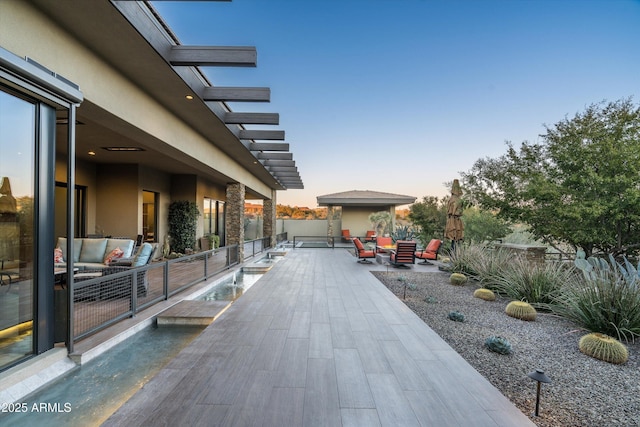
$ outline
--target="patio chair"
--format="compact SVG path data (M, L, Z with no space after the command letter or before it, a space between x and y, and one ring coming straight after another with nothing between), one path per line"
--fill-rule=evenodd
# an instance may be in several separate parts
M352 240L352 238L350 234L350 230L348 229L345 229L341 230L342 241L344 242L348 242Z
M438 239L432 239L426 247L426 248L420 251L415 251L415 257L424 261L418 264L428 265L432 265L433 264L427 260L436 260L440 248L442 243L442 241Z
M386 250L384 249L380 249L380 247L390 247L394 244L391 237L377 237L376 240L376 251L379 252L386 252Z
M368 230L364 239L364 242L375 242L376 240L376 235L374 230Z
M415 264L415 253L417 244L413 241L400 241L400 240L396 242L396 249L391 251L390 259L390 263L396 267L403 267L408 268L406 264Z
M355 254L358 259L357 262L364 264L371 264L370 258L375 258L376 254L374 250L367 250L364 246L358 237L352 239L355 247Z

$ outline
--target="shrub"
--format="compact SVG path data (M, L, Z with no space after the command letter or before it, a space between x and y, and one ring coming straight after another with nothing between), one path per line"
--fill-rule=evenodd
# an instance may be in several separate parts
M516 300L526 301L532 304L546 304L551 303L562 287L573 280L575 276L574 267L557 262L532 263L521 257L513 257L511 261L503 265L501 270L490 273L491 278L482 283L497 292Z
M511 353L512 351L511 343L505 338L498 336L491 336L485 340L485 345L489 350L500 354L507 355Z
M196 238L197 219L200 214L198 206L195 202L185 201L174 201L169 205L168 220L169 233L171 241L171 247L175 252L184 253L187 248L195 248Z
M450 251L450 271L456 273L461 273L472 277L476 276L476 272L473 267L474 260L484 255L487 250L486 246L482 244L457 244L454 249Z
M537 314L535 308L528 303L523 301L512 301L506 306L505 310L506 314L510 316L521 320L528 321L535 321Z
M634 336L640 336L640 277L636 274L629 274L629 269L613 261L613 266L604 268L595 265L588 275L577 274L575 280L567 283L553 299L552 303L547 306L554 312L572 321L591 332L597 332L611 336L623 341L633 340Z
M464 314L461 313L457 311L453 311L448 313L448 318L453 321L462 322L464 322Z
M485 247L483 251L469 260L470 267L474 272L474 278L482 283L482 285L488 289L496 290L494 284L496 282L496 278L501 276L503 272L509 265L513 258L513 254L509 251L504 249L492 249Z
M450 276L450 282L451 284L456 286L460 286L467 282L467 278L464 274L458 273L452 273Z
M495 294L492 290L484 288L480 288L475 290L474 293L474 297L485 300L486 301L493 301L497 298Z
M616 339L606 335L598 333L592 333L583 336L579 342L579 348L581 352L587 355L610 363L619 364L625 363L628 359L628 351L626 347Z

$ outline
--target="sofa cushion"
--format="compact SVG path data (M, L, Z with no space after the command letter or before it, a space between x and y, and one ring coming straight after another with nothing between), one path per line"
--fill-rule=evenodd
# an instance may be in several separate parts
M88 238L83 240L79 261L83 263L102 263L104 260L107 243L107 239L94 239Z
M108 254L115 249L119 247L123 252L123 258L133 257L134 241L131 239L116 239L108 238L107 241L107 245L105 251L105 255Z
M74 238L74 255L73 259L74 263L79 261L81 251L84 239L78 238ZM62 250L64 262L68 261L67 254L67 239L61 236L58 240L57 247L61 248Z
M146 265L148 263L153 251L153 246L148 243L144 243L135 258L132 264L133 267L137 267Z

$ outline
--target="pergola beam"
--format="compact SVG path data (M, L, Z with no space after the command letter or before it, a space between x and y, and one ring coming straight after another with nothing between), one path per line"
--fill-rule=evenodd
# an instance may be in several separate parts
M239 139L256 140L285 140L285 131L281 130L251 130L241 129L239 132Z
M257 67L257 52L255 47L232 47L210 46L189 46L180 45L172 47L169 56L169 61L172 66L223 66L246 67Z
M254 142L249 144L249 151L289 151L289 143L272 143Z
M276 179L286 179L291 178L300 179L300 177L299 173L295 172L279 172L274 175Z
M275 173L282 172L288 172L297 171L297 167L293 167L275 166L271 166L266 168L272 173L275 172Z
M270 152L269 153L259 152L256 157L261 160L293 160L293 154L288 152L285 153L277 152L274 153Z
M205 87L202 93L202 100L207 101L242 102L270 102L270 88L258 87Z
M232 112L227 112L224 116L224 122L227 124L241 124L274 125L279 125L279 113L254 113Z
M295 161L293 160L265 160L264 163L265 166L284 167L295 167Z

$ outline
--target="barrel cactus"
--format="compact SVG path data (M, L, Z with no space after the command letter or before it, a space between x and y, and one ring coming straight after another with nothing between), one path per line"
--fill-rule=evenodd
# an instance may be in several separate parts
M616 364L624 364L628 359L628 350L621 342L607 335L599 333L591 333L583 336L579 341L579 348L582 353L600 360Z
M506 338L498 336L491 336L485 340L485 345L490 351L505 355L511 354L512 350L511 344Z
M464 322L464 314L461 313L457 311L452 311L448 313L448 318L451 320L459 322Z
M493 301L497 298L495 294L492 290L484 288L480 288L475 291L474 292L474 297L485 300L486 301Z
M459 273L452 273L450 277L450 284L458 286L462 285L467 282L467 277L463 274Z
M536 319L537 313L534 307L532 307L529 303L522 301L511 301L507 306L505 310L506 314L512 317L517 318L521 320L528 321L533 321Z

